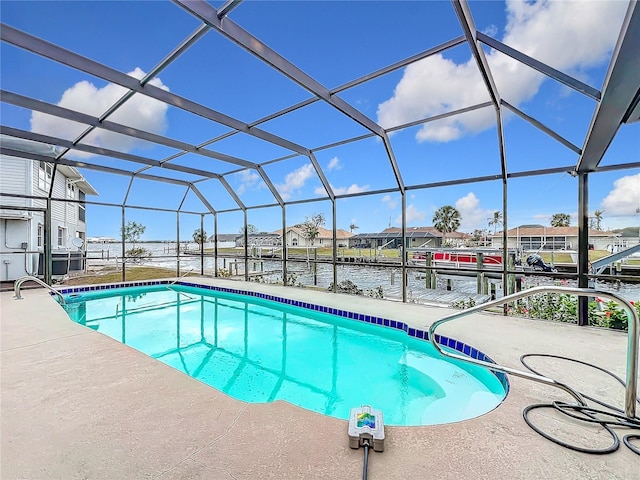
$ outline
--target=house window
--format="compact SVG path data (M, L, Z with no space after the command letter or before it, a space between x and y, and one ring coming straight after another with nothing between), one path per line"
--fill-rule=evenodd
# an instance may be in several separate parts
M84 202L85 198L85 194L83 191L79 190L79 198L80 202L78 205L78 217L79 221L84 222L86 221L86 206Z
M66 233L66 228L60 227L58 227L58 239L57 243L58 247L65 247Z
M67 198L70 199L75 199L75 184L71 183L67 183Z
M297 246L298 244L298 240L297 238L293 238L292 241L292 246Z
M544 246L544 250L561 250L567 248L566 236L552 236L546 238L546 242Z
M37 228L37 245L38 247L42 247L43 245L43 238L44 228L43 224L38 223Z
M51 186L51 182L53 173L53 165L49 163L41 161L39 162L38 175L38 185L39 189L48 192Z
M542 244L542 238L538 236L534 237L523 236L520 240L521 248L524 250L537 250L541 248Z

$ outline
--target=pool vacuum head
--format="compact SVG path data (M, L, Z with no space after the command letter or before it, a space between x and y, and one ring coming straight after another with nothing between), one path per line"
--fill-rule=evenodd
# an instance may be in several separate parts
M362 406L357 408L352 408L350 412L348 433L349 437L349 446L355 450L364 445L372 446L374 451L381 452L384 450L384 432L383 415L382 411L366 406Z

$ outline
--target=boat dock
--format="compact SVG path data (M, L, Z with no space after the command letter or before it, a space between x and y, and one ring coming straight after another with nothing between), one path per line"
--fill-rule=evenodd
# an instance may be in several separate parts
M455 291L451 291L439 289L433 289L422 291L417 295L408 295L407 300L422 304L428 304L440 306L445 306L449 307L456 302L470 302L472 299L475 304L485 303L491 299L490 295L484 294L474 294ZM402 298L402 290L401 285L387 285L384 287L385 293L385 298L400 301Z

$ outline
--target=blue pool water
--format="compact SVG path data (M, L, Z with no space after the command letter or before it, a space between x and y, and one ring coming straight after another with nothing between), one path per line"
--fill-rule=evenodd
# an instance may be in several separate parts
M257 298L177 285L165 285L84 292L67 296L67 311L71 319L130 346L240 400L251 402L287 401L313 411L347 420L351 408L366 404L383 411L387 425L426 425L453 422L475 417L494 409L506 395L503 385L490 371L473 365L440 358L428 341L411 337L402 331Z

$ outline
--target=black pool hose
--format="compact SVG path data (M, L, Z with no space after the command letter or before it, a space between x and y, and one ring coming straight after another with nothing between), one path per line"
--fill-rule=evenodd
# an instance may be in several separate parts
M640 431L640 416L630 417L626 415L624 411L612 405L580 392L584 398L599 405L604 408L594 408L586 405L572 404L558 401L529 405L523 411L523 417L528 426L545 438L559 445L578 452L601 455L616 451L620 445L620 440L617 433L610 427L614 426L626 428L636 431ZM605 448L587 448L570 444L552 436L533 424L529 416L530 411L542 408L551 408L574 419L589 423L596 423L602 426L612 437L612 444ZM582 361L567 357L548 354L527 354L520 357L521 362L528 370L539 375L543 375L527 364L526 359L531 357L550 358L568 361L594 368L607 374L619 382L622 386L626 386L624 381L613 373L601 367ZM640 450L631 440L640 440L640 434L628 434L623 437L623 443L634 453L640 456Z
M369 442L368 438L363 440L364 448L364 457L363 470L363 474L362 478L363 480L367 480L368 457L369 449Z

